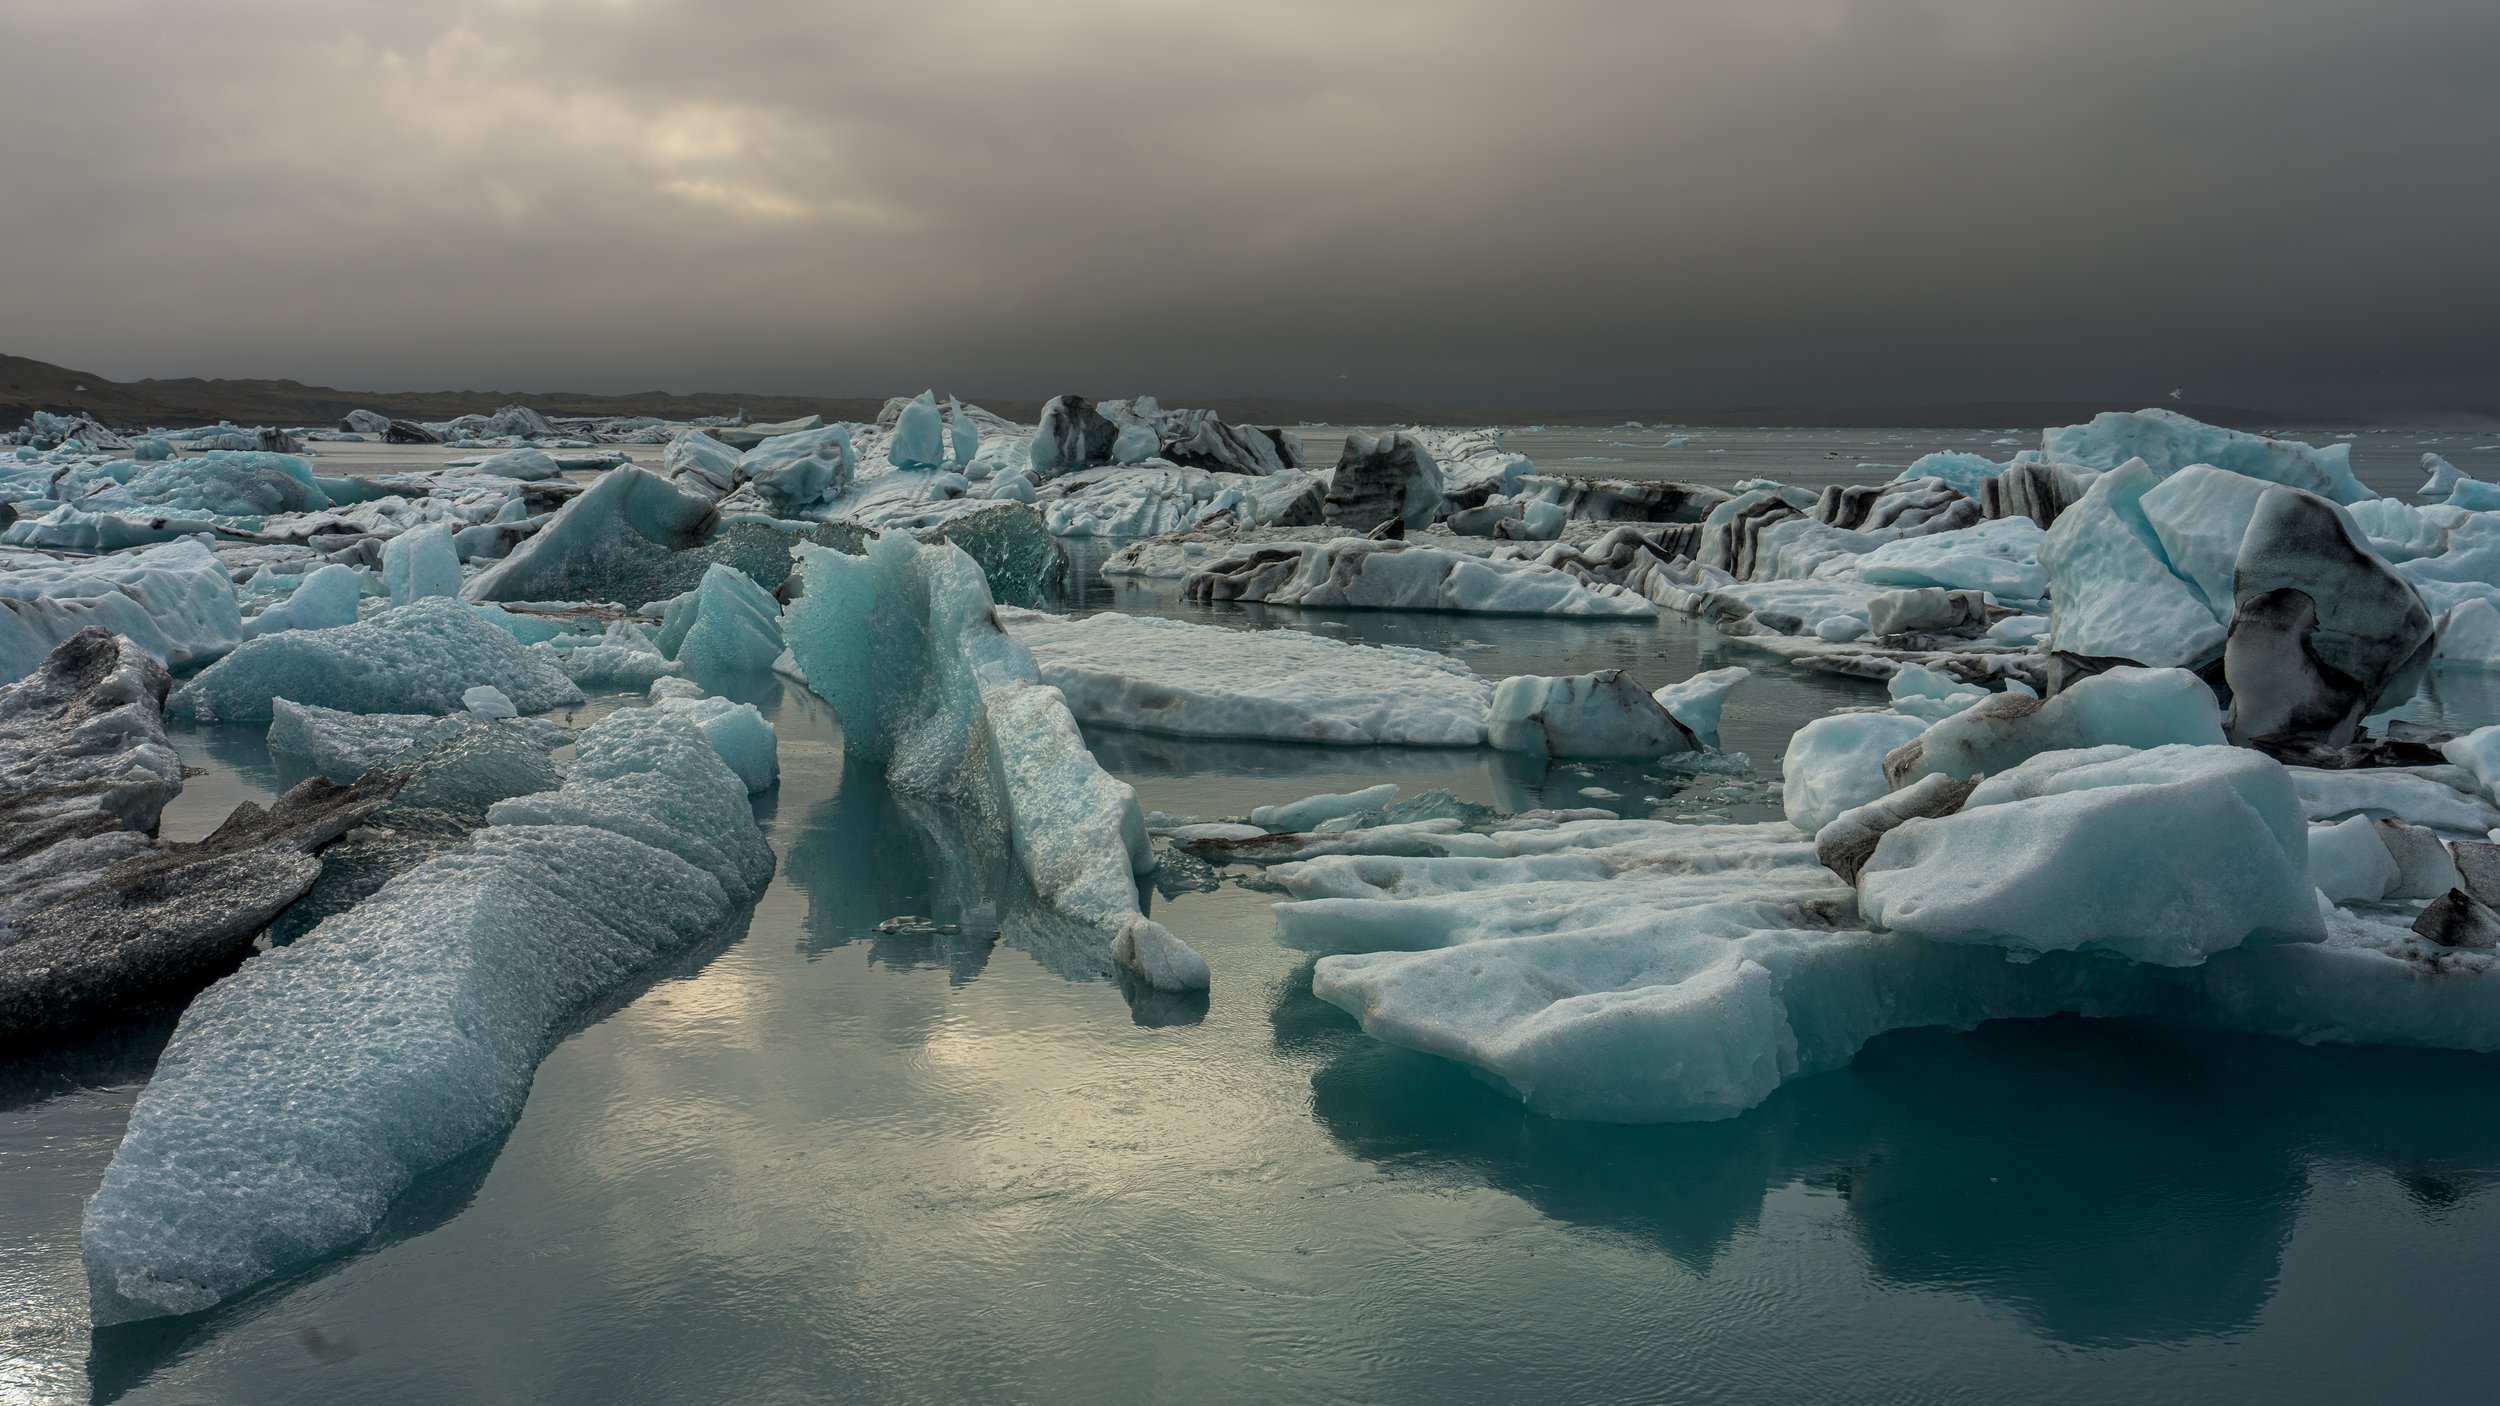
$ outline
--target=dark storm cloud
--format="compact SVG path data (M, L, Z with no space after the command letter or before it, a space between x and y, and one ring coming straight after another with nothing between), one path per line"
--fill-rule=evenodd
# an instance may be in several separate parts
M652 386L878 393L934 382L1002 396L1059 389L1370 396L1474 404L1674 404L2191 393L2276 407L2488 403L2500 398L2500 261L2493 258L2500 9L2485 0L1750 0L1746 3L1172 3L1168 0L685 3L0 0L0 263L8 285L0 347L116 374L279 374L353 385Z

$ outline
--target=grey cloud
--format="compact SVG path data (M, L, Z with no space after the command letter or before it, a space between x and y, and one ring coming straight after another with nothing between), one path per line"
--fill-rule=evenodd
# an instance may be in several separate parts
M2148 396L2184 381L2202 398L2293 408L2500 403L2500 263L2488 255L2500 13L2485 0L1756 0L1752 3L1087 3L552 0L438 4L273 0L186 6L118 0L0 0L0 53L42 56L0 81L0 268L7 270L7 348L116 374L284 374L336 383L879 392L937 382L1004 396L1060 389L1369 396L1518 405Z

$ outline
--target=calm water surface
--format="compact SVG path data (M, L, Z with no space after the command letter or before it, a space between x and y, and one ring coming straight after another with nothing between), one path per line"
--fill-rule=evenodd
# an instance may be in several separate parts
M1202 1002L1131 995L1021 920L1023 896L948 816L843 768L838 728L822 704L765 679L742 682L780 727L783 782L758 805L783 867L749 922L624 992L549 1056L510 1138L428 1178L367 1248L207 1318L90 1336L76 1242L80 1204L101 1175L166 1027L0 1072L0 1401L269 1402L1095 1401L1141 1399L1411 1401L2458 1401L2489 1398L2491 1367L2474 1321L2500 1281L2500 1059L2295 1045L2138 1024L2059 1020L1880 1038L1848 1070L1798 1082L1739 1119L1699 1127L1612 1127L1536 1118L1453 1064L1375 1043L1308 992L1310 958L1276 945L1266 896L1236 887L1154 896L1153 912L1207 955L1217 980ZM1098 755L1159 811L1209 818L1386 778L1507 806L1602 804L1632 814L1763 816L1787 733L1833 707L1879 699L1873 685L1788 672L1680 620L1638 625L1234 610L1213 614L1093 583L1079 601L1442 649L1491 674L1627 666L1655 686L1728 661L1759 669L1729 702L1724 744L1754 758L1755 779L1618 767L1526 771L1485 754L1196 744L1095 732ZM183 733L195 776L166 821L182 837L279 784L256 728ZM2408 711L2461 722L2500 719L2489 685L2446 679ZM878 934L903 914L961 925L942 938Z

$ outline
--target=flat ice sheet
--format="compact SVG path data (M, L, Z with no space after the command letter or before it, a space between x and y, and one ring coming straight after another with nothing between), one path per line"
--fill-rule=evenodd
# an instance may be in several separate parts
M1190 737L1362 745L1476 746L1483 742L1492 684L1458 662L1424 650L1349 644L1294 630L1242 631L1161 618L1105 613L1078 620L1048 614L1002 609L998 615L1010 634L1032 651L1043 681L1061 689L1081 723Z

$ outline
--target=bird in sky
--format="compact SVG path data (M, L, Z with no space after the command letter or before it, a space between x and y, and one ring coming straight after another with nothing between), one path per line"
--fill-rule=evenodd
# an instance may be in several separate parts
M2168 394L2170 399L2176 402L2183 400L2184 391L2183 388L2173 388Z

